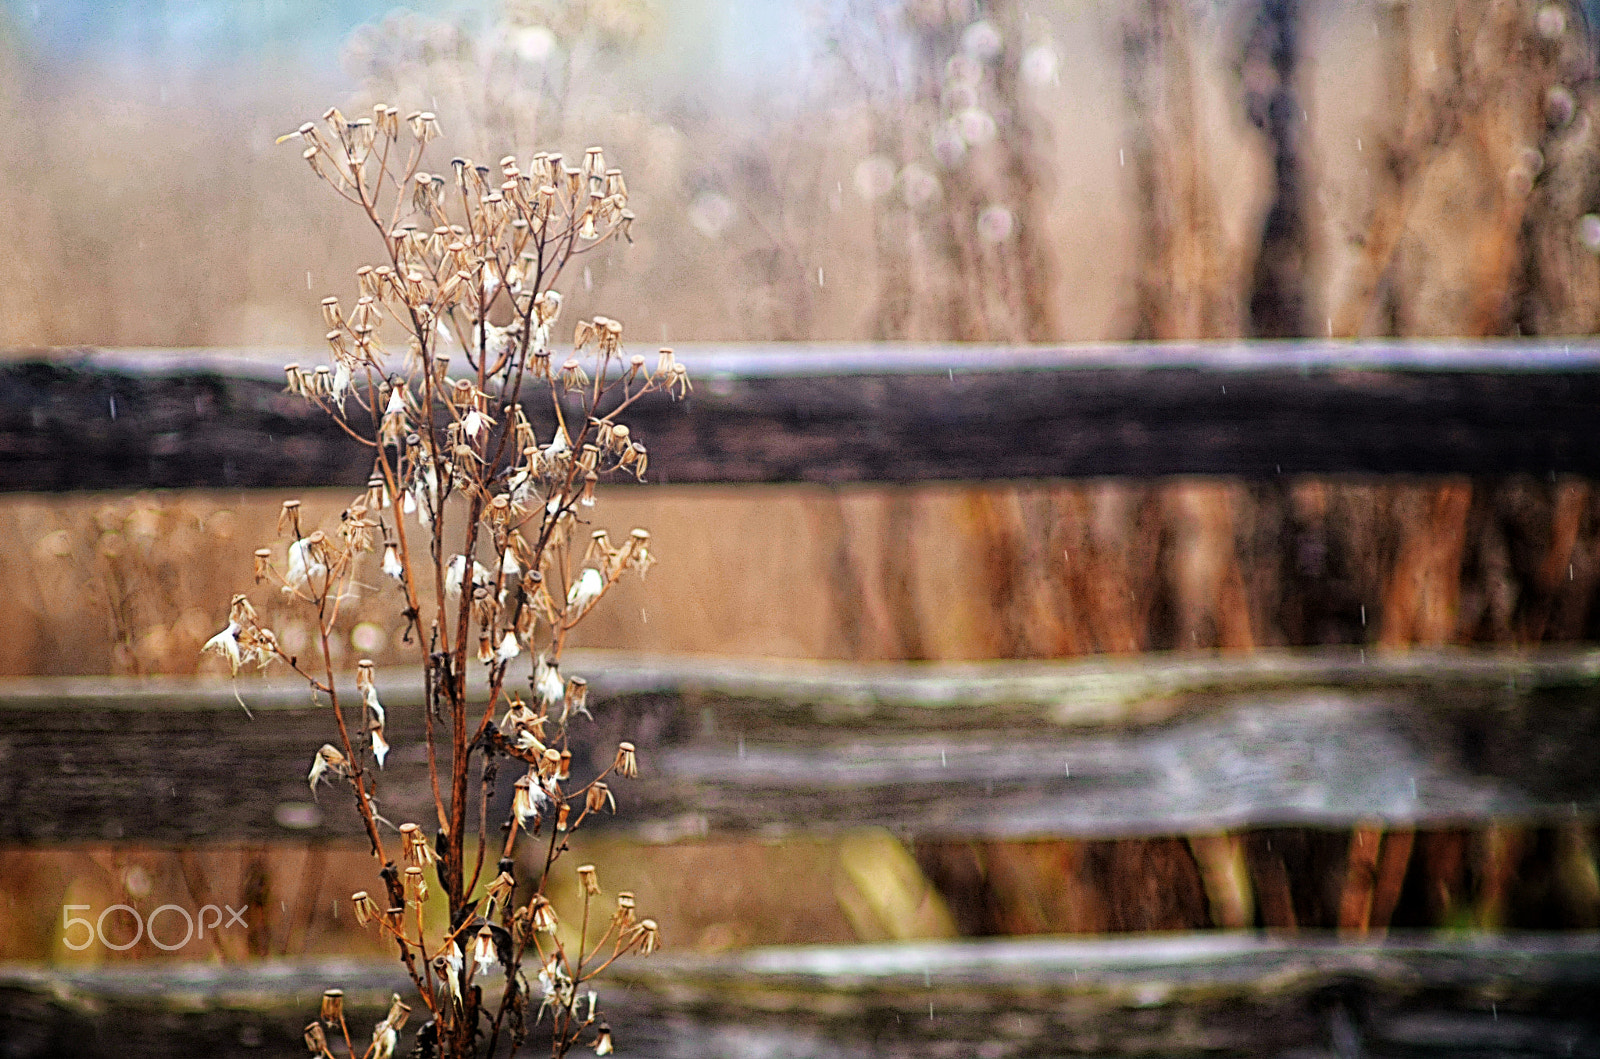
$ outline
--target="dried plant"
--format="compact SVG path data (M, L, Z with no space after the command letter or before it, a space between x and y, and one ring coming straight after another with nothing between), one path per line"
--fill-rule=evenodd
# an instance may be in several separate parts
M636 917L631 895L618 893L615 913L592 925L592 904L601 893L592 866L579 867L584 906L576 948L562 942L546 887L572 833L593 815L616 810L609 784L638 775L636 748L621 742L610 765L585 780L573 775L569 727L590 714L586 681L560 668L567 636L629 570L644 574L654 561L648 532L637 528L620 544L586 526L600 478L619 473L644 478L649 453L620 417L646 394L687 395L689 374L667 349L653 362L624 352L621 323L602 317L577 322L570 354L557 357L551 337L563 301L556 285L570 261L629 233L624 176L591 147L574 167L555 154L535 153L525 170L509 155L493 168L456 157L442 174L423 169L427 148L440 134L435 115L378 105L369 117L347 119L335 109L282 139L299 139L311 170L374 225L385 253L381 264L358 268L359 296L348 312L334 296L322 301L332 365L286 368L288 390L319 406L373 453L373 476L332 528L306 525L298 500L284 503L277 530L285 544L256 551L255 581L315 615L319 656L313 661L289 655L243 593L234 597L227 627L206 644L235 668L284 661L330 706L337 737L313 755L308 782L347 785L380 866L381 887L351 896L356 917L391 938L429 1016L417 1033L418 1055L511 1055L543 1024L554 1057L583 1042L605 1055L612 1043L591 982L621 955L653 952L661 942L655 922ZM420 664L429 780L437 819L432 833L411 822L394 829L378 812L378 779L391 747L371 661L337 675L330 647L343 605L361 576L391 580ZM331 992L305 1040L313 1055L357 1054L339 998ZM384 1059L393 1054L410 1010L398 997L361 1055ZM488 817L502 761L524 768L505 827ZM422 911L432 882L444 893L450 915L442 934L429 935ZM517 879L518 837L538 839L537 874ZM402 335L404 353L392 358L384 333ZM528 673L527 695L513 691L512 671ZM484 850L493 842L500 856L486 871Z

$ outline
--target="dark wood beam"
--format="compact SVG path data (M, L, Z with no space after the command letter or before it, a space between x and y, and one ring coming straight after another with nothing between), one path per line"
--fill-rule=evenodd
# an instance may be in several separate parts
M596 720L575 727L575 774L583 777L610 762L620 739L638 744L642 777L614 784L621 812L600 822L655 841L715 832L780 836L878 825L917 837L1127 837L1279 826L1349 827L1364 820L1409 827L1558 822L1600 815L1600 654L1590 651L1371 654L1345 651L1264 652L1234 657L1174 655L1062 663L868 666L639 659L573 652L567 670L592 679ZM240 680L241 708L233 686L189 681L73 680L8 681L0 693L0 842L39 843L115 840L162 844L295 836L355 837L361 831L344 790L325 786L314 801L305 780L313 754L335 731L327 706L313 706L303 686ZM394 748L378 786L382 813L394 823L430 818L415 677L384 674L380 682ZM502 769L497 816L507 812L514 767Z
M629 418L651 449L652 478L659 482L887 482L1100 476L1221 475L1258 479L1283 474L1600 474L1600 343L1440 342L1282 342L1002 348L946 345L777 345L683 347L679 356L694 371L695 392L687 402L649 402ZM0 490L359 485L368 475L370 456L319 413L280 391L284 361L321 362L317 352L273 350L86 350L12 351L0 374Z
M714 957L671 954L620 962L600 983L601 1001L621 1053L641 1059L733 1054L911 1057L930 1054L1211 1056L1218 1055L1592 1055L1600 1048L1600 1020L1592 1000L1600 986L1600 935L1405 935L1362 943L1221 934L1078 940L1051 938L767 949ZM9 1056L126 1059L183 1054L231 1057L299 1054L301 1029L315 1017L322 989L342 987L353 1033L364 1033L385 1011L391 992L412 992L397 964L343 962L218 965L152 964L94 969L0 968L0 1034ZM409 1051L419 1018L414 1015L397 1054Z

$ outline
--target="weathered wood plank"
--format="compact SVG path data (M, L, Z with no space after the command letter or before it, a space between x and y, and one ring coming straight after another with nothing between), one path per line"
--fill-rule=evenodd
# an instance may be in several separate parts
M1234 656L1161 656L1063 663L878 666L632 658L574 652L567 668L592 679L597 721L577 727L576 772L606 764L621 738L639 745L643 776L617 785L621 825L649 839L722 831L777 835L874 825L927 837L1141 836L1260 826L1345 826L1370 819L1398 826L1556 822L1600 814L1600 651L1571 650L1523 653L1304 651ZM293 684L241 682L238 690L256 716L247 717L230 686L177 681L34 680L0 686L0 841L32 843L111 839L182 843L307 832L346 836L358 833L354 812L336 789L312 803L304 778L314 749L333 736L330 715ZM393 821L428 818L417 688L401 673L380 678L395 748L379 788L383 812ZM506 769L497 796L508 805L511 770Z
M1591 427L1600 398L1600 344L1438 342L1134 344L1047 348L937 345L717 346L681 350L699 379L692 400L642 405L630 418L651 447L654 478L663 482L879 482L1128 475L1215 474L1254 478L1311 473L1600 474L1600 437ZM306 350L92 350L12 351L0 374L0 490L358 485L368 477L369 457L322 416L280 392L283 362L318 363L322 354Z
M1591 1001L1600 986L1600 935L1423 935L1366 943L1221 934L1091 940L1049 938L755 950L716 958L669 955L618 965L601 995L622 1052L640 1059L772 1055L839 1057L1145 1055L1600 1055L1600 1018ZM135 1059L147 1055L297 1055L300 1029L314 1014L322 988L341 986L358 1027L377 1019L391 991L410 992L391 964L322 963L209 966L151 964L87 971L0 967L0 1038L19 1059L61 1055Z

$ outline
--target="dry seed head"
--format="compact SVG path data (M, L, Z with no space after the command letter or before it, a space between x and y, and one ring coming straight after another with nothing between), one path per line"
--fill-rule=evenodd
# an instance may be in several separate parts
M233 595L230 601L230 620L238 623L246 629L256 626L259 620L257 614L247 596L241 593Z
M405 891L408 901L420 904L426 901L428 891L424 875L423 868L416 866L405 868L404 877Z
M297 500L285 500L282 505L277 525L277 533L292 532L297 539L301 536L300 529L300 516L301 502Z
M602 529L592 531L591 540L582 560L585 565L591 565L603 566L609 562L613 554L607 531Z
M542 792L536 794L535 782L531 776L524 775L514 784L513 811L520 826L526 828L530 820L536 820L539 815L539 806L542 796Z
M420 866L436 863L438 859L437 853L424 832L414 823L402 824L399 830L402 837L404 858L413 865Z
M630 742L624 741L619 743L618 750L614 764L614 769L618 775L628 778L636 778L638 774L638 768L635 745Z
M577 872L584 889L585 894L590 896L599 895L601 891L597 879L596 867L592 864L586 864L578 867Z
M539 774L541 778L546 779L558 773L561 765L561 752L553 748L547 748L542 755L539 767Z
M586 811L591 812L599 812L608 808L611 812L615 814L615 800L606 783L596 780L590 786L586 794Z
M660 932L655 920L646 918L640 921L636 929L636 942L637 950L641 955L649 956L660 947Z
M534 929L540 932L551 933L557 929L558 919L551 903L544 894L536 894L528 906L530 916Z
M435 115L431 112L417 112L407 117L413 133L420 142L425 145L440 136L440 129Z
M489 967L498 962L493 933L486 924L475 935L473 946L473 958L476 973L482 974L487 973Z
M426 212L433 206L432 183L432 175L425 172L417 172L413 178L412 207L419 212Z
M676 399L685 398L692 390L692 385L690 381L687 366L677 362L673 367L668 387L669 394Z
M254 551L254 579L258 584L268 576L272 551L268 548L261 548Z
M304 1041L309 1054L316 1056L330 1056L325 1032L320 1022L314 1021L305 1027L304 1034Z
M403 1002L399 994L392 994L391 1004L385 1020L392 1029L398 1032L403 1029L409 1017L412 1008Z
M377 904L366 891L359 891L351 895L351 899L358 924L364 926L373 921L381 918L382 912Z
M586 679L580 676L574 676L569 679L566 688L566 709L569 714L587 714L587 699L588 687ZM564 780L568 777L564 774L561 778Z
M562 749L559 754L559 762L556 774L556 778L562 782L566 782L570 777L570 768L572 757L571 751L567 749Z
M582 388L588 384L590 380L577 358L570 358L562 364L561 383L568 389Z
M613 924L620 930L628 928L635 923L635 895L629 891L619 891L617 895L617 908L613 916Z
M335 1024L342 1020L344 994L341 989L333 988L325 991L322 998L320 1013L321 1020L329 1024Z
M485 888L486 896L498 905L503 905L511 896L515 888L515 878L507 872L502 871Z
M305 396L306 392L303 377L298 363L292 362L284 366L286 381L285 392L298 396Z
M322 300L321 304L324 322L327 328L331 330L340 328L344 322L337 297L331 296Z

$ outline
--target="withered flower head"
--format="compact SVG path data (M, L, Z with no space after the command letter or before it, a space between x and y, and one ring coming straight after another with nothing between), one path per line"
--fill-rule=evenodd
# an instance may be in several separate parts
M608 785L602 781L596 780L589 786L586 797L586 807L588 812L598 812L608 807L614 814L615 810L614 797L609 790Z
M580 676L573 676L567 681L565 700L565 712L569 714L582 714L588 717L587 702L588 685L586 679ZM564 774L562 780L567 778Z
M635 895L630 891L620 891L617 895L617 908L613 916L613 924L619 929L624 929L632 926L635 922Z
M409 1017L412 1008L403 1002L398 993L392 995L391 1004L385 1020L396 1032L403 1029Z
M428 889L425 881L423 869L417 866L405 868L404 877L404 886L408 901L420 904L425 902L428 894Z
M402 838L404 858L410 863L419 867L438 862L437 853L419 826L414 823L401 824L399 830Z
M530 822L537 822L540 814L540 808L547 797L532 776L526 775L516 781L513 799L513 812L517 819L519 826L526 828L530 826Z
M592 864L578 866L577 871L584 889L585 894L590 896L599 895L601 891L597 879L596 867Z
M328 773L342 775L346 774L347 763L343 754L331 744L324 744L314 758L308 777L310 787L314 795L318 783Z
M558 920L550 900L544 894L536 894L528 906L529 912L534 930L545 933L552 933L557 929Z
M325 991L322 998L320 1017L322 1021L331 1025L339 1022L343 1016L343 1006L344 994L341 989L333 988Z
M483 926L476 934L473 945L473 957L475 968L475 974L486 974L492 966L498 962L493 933L488 926Z
M351 898L357 923L363 926L381 917L381 910L377 904L366 891L357 891Z
M509 873L503 871L485 887L485 893L495 907L501 907L509 900L515 889L516 884L514 877Z
M281 534L290 530L297 539L300 535L300 514L301 504L299 500L291 499L283 502L276 530Z
M625 778L636 778L638 774L638 767L635 746L630 742L624 741L619 743L617 755L613 767L617 774Z
M630 943L640 955L649 956L660 947L660 932L655 920L647 918L639 921L633 929L632 936Z

